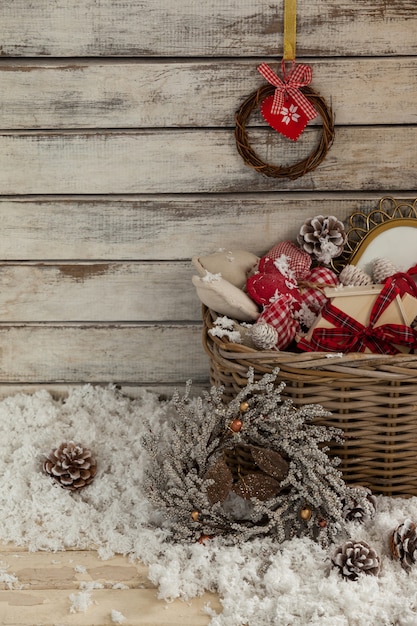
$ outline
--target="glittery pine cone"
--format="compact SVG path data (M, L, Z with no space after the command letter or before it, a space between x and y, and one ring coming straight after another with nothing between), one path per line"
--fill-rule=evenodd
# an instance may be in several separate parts
M394 529L390 537L390 551L394 559L399 560L402 566L405 570L409 570L415 563L417 559L417 525L409 519L407 519Z
M339 278L340 283L345 286L358 286L367 285L372 283L371 277L360 268L356 266L352 265L346 265L340 273Z
M378 258L374 260L372 269L373 279L375 283L380 284L384 283L387 278L399 272L399 269L393 264L391 260L384 258Z
M71 441L62 443L58 448L52 450L44 462L43 467L44 471L59 484L62 488L74 491L86 486L92 482L97 470L97 464L90 450L82 445Z
M325 264L329 264L331 260L341 254L347 239L343 223L334 216L325 216L319 215L307 220L302 226L297 237L297 240L301 248L317 260Z
M331 559L333 566L339 569L340 574L346 579L354 581L358 579L359 575L363 574L378 575L380 567L380 559L376 552L364 541L348 541L336 549Z
M276 346L278 339L278 333L276 329L271 325L266 322L261 320L252 326L250 330L250 337L253 343L257 349L264 350L268 350L272 349Z

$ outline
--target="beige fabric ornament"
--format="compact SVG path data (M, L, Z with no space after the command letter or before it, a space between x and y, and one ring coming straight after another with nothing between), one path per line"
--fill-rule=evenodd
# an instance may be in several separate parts
M384 283L387 278L399 272L399 268L390 260L386 258L378 258L373 261L372 271L373 279L376 284L380 284Z
M255 321L259 315L259 309L255 303L244 291L233 285L224 279L219 275L207 274L204 278L196 275L192 277L192 281L196 289L197 294L202 303L219 314L242 321L251 322Z
M52 450L44 462L43 467L44 471L56 482L63 488L74 491L86 486L91 483L95 476L97 471L97 465L95 459L90 450L81 444L71 441L62 443L58 448Z
M358 286L367 285L372 283L372 278L360 268L356 266L352 265L346 265L340 273L339 278L340 283L345 286Z
M245 250L235 249L231 250L220 250L212 254L192 258L192 263L198 271L200 276L204 277L207 272L211 274L221 274L222 278L240 289L244 287L248 275L258 263L259 257Z

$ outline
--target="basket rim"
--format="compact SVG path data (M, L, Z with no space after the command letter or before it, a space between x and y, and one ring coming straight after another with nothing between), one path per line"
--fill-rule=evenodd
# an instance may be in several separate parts
M399 381L412 378L417 380L417 354L401 353L394 355L367 353L294 352L285 350L258 350L249 346L231 342L223 337L214 336L208 332L213 326L213 321L220 315L203 304L202 310L203 324L203 347L212 358L214 345L219 356L226 362L235 362L248 367L262 364L271 370L275 367L295 373L303 371L314 370L324 376L337 376L341 378L348 376L363 376L382 379Z

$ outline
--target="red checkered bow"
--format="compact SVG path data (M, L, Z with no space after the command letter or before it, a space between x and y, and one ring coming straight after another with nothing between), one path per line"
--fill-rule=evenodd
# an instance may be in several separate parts
M305 114L308 120L314 119L318 114L316 110L312 104L300 90L301 87L309 85L312 79L312 69L308 66L303 64L295 65L295 63L287 76L285 66L284 60L282 63L282 72L284 77L284 81L270 68L268 64L262 63L257 69L268 82L276 87L273 103L271 109L271 113L278 115L281 111L287 96L291 96Z
M321 313L323 318L338 326L334 328L316 328L313 332L311 341L301 340L298 345L299 348L309 351L321 351L364 352L367 347L374 353L389 354L396 354L400 351L393 344L406 346L411 349L417 347L417 333L413 328L398 324L386 324L376 327L374 326L382 313L401 291L394 276L386 280L386 282L372 308L369 326L367 327L329 303L323 308Z

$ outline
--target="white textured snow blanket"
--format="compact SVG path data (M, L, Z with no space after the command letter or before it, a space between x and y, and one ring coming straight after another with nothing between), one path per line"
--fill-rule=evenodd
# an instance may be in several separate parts
M159 597L169 600L178 597L188 599L207 590L219 592L223 606L222 615L210 614L210 626L303 626L316 624L322 626L417 626L417 566L408 573L389 557L389 532L408 517L417 521L417 498L401 500L379 497L377 515L368 526L352 525L352 539L367 541L381 556L381 572L378 577L364 576L356 582L344 581L335 570L329 567L329 552L306 538L277 545L265 538L239 546L226 547L217 539L205 544L174 545L167 541L169 530L163 530L157 514L148 503L142 492L142 479L145 457L141 447L141 435L148 419L162 425L177 417L172 404L144 391L137 400L128 399L110 387L106 389L85 386L71 390L66 401L54 400L46 390L30 395L16 395L0 402L1 447L0 460L0 542L11 541L32 550L60 550L69 547L85 548L96 547L104 559L115 553L128 554L148 564L150 580L159 586ZM64 441L78 441L94 451L98 464L98 472L92 484L78 493L72 493L55 486L42 471L43 456Z

